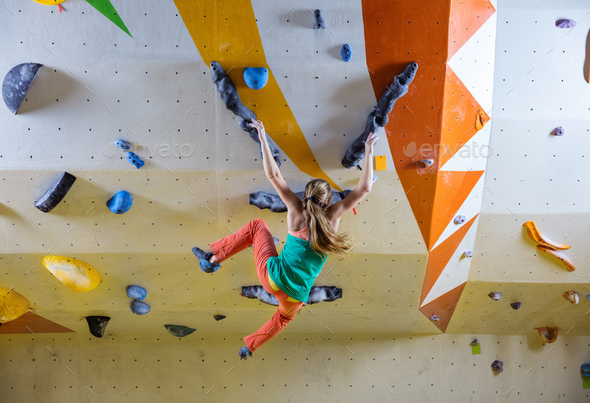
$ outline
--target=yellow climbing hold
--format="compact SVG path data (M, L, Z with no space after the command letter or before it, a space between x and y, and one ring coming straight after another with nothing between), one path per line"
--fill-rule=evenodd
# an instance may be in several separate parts
M529 221L523 224L526 229L529 236L533 241L546 247L550 249L555 250L559 249L560 250L569 249L570 247L566 245L557 243L550 240L541 234L536 225L534 221Z
M84 262L73 258L58 256L46 256L41 263L59 280L74 291L83 292L91 290L98 286L102 281L100 276L96 269Z
M0 287L0 324L8 322L16 319L25 313L29 308L29 302L23 295L11 289Z
M36 2L43 5L56 5L64 2L66 0L33 0Z

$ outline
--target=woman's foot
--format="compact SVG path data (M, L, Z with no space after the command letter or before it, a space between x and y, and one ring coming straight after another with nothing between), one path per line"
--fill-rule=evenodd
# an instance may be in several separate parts
M200 266L203 271L207 273L213 273L219 269L220 265L212 252L206 252L201 249L197 247L193 247L192 250L193 254L200 260Z
M244 347L243 347L239 350L239 354L240 358L246 360L247 358L252 356L252 354L245 345Z

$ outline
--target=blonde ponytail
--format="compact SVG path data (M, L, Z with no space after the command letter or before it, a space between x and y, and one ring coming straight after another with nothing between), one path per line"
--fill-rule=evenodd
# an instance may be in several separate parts
M322 255L334 254L339 258L345 258L353 246L352 241L346 233L338 235L334 231L326 216L325 211L328 207L327 203L331 195L331 187L325 180L319 179L314 179L307 184L304 194L303 205L307 212L310 218L309 226L309 240L311 249Z

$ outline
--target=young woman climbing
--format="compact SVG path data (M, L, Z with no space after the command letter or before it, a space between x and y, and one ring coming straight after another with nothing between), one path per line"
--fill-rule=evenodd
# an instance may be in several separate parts
M283 250L278 255L272 236L266 223L261 219L255 219L233 234L210 244L212 252L206 252L196 246L191 250L200 260L200 268L207 273L213 273L219 269L220 263L237 253L253 245L257 275L265 290L276 297L279 302L279 306L274 316L253 334L244 337L245 346L240 349L239 354L242 359L246 359L261 346L279 333L293 318L307 300L315 279L319 274L329 254L333 254L341 258L345 257L354 245L346 234L337 234L341 217L352 209L371 191L373 174L372 160L374 143L379 139L372 133L368 138L365 145L366 152L363 171L357 186L342 200L331 205L331 186L323 179L313 179L306 185L303 200L291 191L273 157L266 138L264 125L260 121L252 120L251 126L257 129L262 150L264 170L267 177L288 209L287 218L288 236Z

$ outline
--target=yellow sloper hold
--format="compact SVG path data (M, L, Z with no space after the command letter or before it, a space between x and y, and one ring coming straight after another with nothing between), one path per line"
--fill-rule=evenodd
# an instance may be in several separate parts
M237 88L242 102L255 113L264 124L268 133L281 149L301 171L313 177L325 179L334 189L341 190L321 169L300 128L266 60L257 24L250 0L217 1L203 0L173 0L205 64L209 65L213 61L219 62L229 75ZM243 70L247 67L266 67L270 73L266 86L259 90L250 89L243 82Z
M36 2L43 5L56 5L64 2L66 0L33 0Z
M8 322L16 319L25 313L29 308L29 302L24 296L17 292L8 288L0 287L0 324Z
M529 236L533 241L546 247L553 250L563 250L571 248L566 245L555 242L550 240L541 234L536 225L534 221L529 221L523 224Z
M91 290L98 286L102 281L100 276L96 269L84 262L73 258L58 256L46 256L41 263L59 280L74 291L83 292Z
M570 272L572 272L576 269L573 263L568 257L561 253L557 251L550 249L547 247L543 245L537 245L537 249L548 254L555 257L561 261Z

